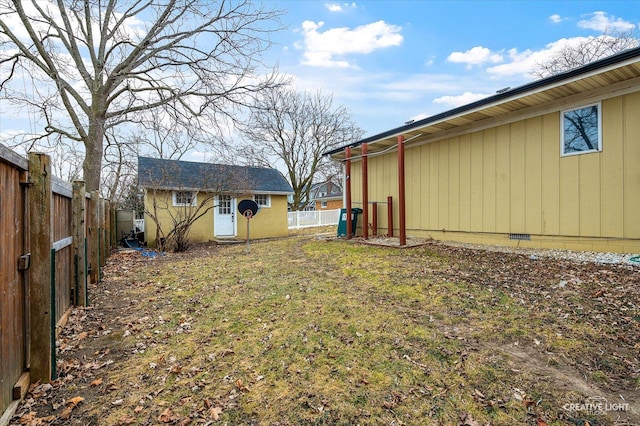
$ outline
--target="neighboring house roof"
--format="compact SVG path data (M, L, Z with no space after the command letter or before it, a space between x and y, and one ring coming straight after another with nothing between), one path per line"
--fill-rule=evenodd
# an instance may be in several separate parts
M402 135L407 142L411 138L413 143L428 142L449 136L455 132L463 133L474 129L479 125L490 125L500 120L507 120L514 115L520 117L524 112L533 115L545 108L555 107L561 109L563 105L575 98L579 99L586 90L595 98L606 99L610 93L623 91L633 87L637 90L640 74L640 48L634 48L566 72L555 75L518 87L504 91L472 103L365 138L351 144L328 151L323 154L338 158L344 158L344 152L347 147L356 147L364 143L370 145L369 154L392 148L397 142L397 137Z
M341 187L329 179L328 181L323 182L312 185L310 192L310 200L321 200L338 199L342 198L342 191Z
M236 192L246 192L278 194L288 194L293 193L292 187L278 170L269 168L251 167L161 159L145 157L138 157L138 184L143 187L159 189L210 190Z

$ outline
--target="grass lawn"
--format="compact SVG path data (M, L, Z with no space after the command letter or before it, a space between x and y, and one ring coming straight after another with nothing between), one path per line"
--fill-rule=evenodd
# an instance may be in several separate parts
M58 343L58 379L50 386L35 386L14 418L15 424L62 423L66 424L391 425L627 425L640 423L640 268L585 264L431 244L402 250L308 236L252 243L248 254L245 245L201 247L192 253L150 259L131 252L112 255L101 283L91 289L93 307L75 309Z

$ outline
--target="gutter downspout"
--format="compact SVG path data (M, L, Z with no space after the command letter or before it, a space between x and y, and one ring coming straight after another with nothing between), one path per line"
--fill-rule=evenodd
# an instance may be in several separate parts
M399 246L406 246L406 211L405 207L406 203L405 194L405 167L404 136L400 135L397 140L398 140L398 173L399 195Z

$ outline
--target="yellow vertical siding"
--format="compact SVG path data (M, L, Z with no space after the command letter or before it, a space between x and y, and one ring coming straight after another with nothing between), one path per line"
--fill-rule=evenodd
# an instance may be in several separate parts
M495 232L496 228L496 138L497 136L496 129L489 129L483 132L483 146L482 159L483 163L482 194L482 228L484 232Z
M471 135L470 148L470 206L471 210L470 227L471 231L477 232L482 230L482 222L483 176L483 159L482 134L478 132Z
M525 229L528 234L540 234L542 230L541 205L542 191L542 121L540 117L525 120Z
M560 170L559 166L560 160L560 125L559 114L546 114L542 119L542 161L541 188L542 192L541 197L541 219L542 223L541 233L549 235L558 235L560 231Z
M511 197L510 180L511 171L510 154L510 128L507 124L497 128L496 133L496 209L495 218L496 216L496 232L509 233L511 229L510 224L511 211L510 202Z
M471 231L471 140L470 135L464 135L460 137L459 146L460 144L460 230L466 232Z
M449 198L449 223L448 227L452 229L460 229L460 143L459 138L453 138L449 144Z
M633 238L640 239L640 124L640 91L636 93L626 96L624 100L624 107L625 111L624 116L623 130L624 134L624 172L623 176L624 180L624 236L627 238Z
M623 237L624 183L623 175L624 165L624 155L623 144L616 143L624 139L623 98L616 98L603 103L603 122L608 124L603 130L603 150L601 156L601 170L600 181L601 203L604 209L601 215L601 235L616 237Z
M515 122L510 127L510 209L510 233L526 233L525 218L525 127L524 122Z
M421 193L421 178L420 174L421 162L421 147L415 147L406 150L406 158L407 162L405 166L406 172L406 180L407 184L406 191L406 196L412 201L407 204L407 222L416 224L411 228L419 228L423 225L420 222L421 214L420 216L422 198Z
M577 211L579 204L579 191L580 187L579 182L579 155L560 158L560 208L559 212L560 224L560 235L578 235L580 227L579 218Z
M429 178L430 174L430 164L428 160L430 153L430 145L420 145L421 161L419 173L422 184L419 203L420 207L420 223L419 227L423 229L429 229L431 226L431 219L430 212L431 198ZM413 221L411 221L411 226L413 229Z
M439 208L438 204L440 196L440 183L439 176L440 178L439 170L438 147L434 144L430 144L429 146L429 180L428 184L429 192L429 228L434 229L439 229Z
M369 174L370 192L369 196L370 200L380 202L385 200L381 194L384 194L384 173L377 172L375 171L382 170L382 162L384 161L384 157L371 157L369 160ZM378 225L379 229L383 229L386 227L387 219L386 214L381 214L387 210L384 209L384 205L378 205Z
M601 212L602 204L601 206L600 165L601 153L592 153L594 154L579 155L579 205L574 207L575 214L580 217L580 224L579 235L584 236L601 236L600 223Z
M437 201L438 207L438 229L449 229L449 199L450 201L449 192L449 141L443 141L443 142L433 146L439 151L437 152L438 164L439 196Z

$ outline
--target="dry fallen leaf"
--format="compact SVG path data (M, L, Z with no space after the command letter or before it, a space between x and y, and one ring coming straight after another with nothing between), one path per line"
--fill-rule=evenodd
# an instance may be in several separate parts
M167 407L161 414L158 418L158 422L159 421L163 423L171 423L175 421L179 420L179 417L175 415L171 409Z
M67 406L61 413L59 417L64 420L66 420L70 417L71 413L76 406L81 402L85 400L83 399L85 398L77 396L66 401L65 403Z
M217 406L215 407L210 408L210 414L212 419L215 420L219 420L219 416L222 412L222 408Z
M539 417L538 419L537 417L537 421L536 426L548 426L546 422L543 419Z
M73 406L68 406L70 407L66 407L61 413L59 417L64 420L67 420L70 416L73 409Z
M66 401L67 406L68 405L72 405L74 407L84 400L84 398L79 396L77 396Z
M119 425L129 425L135 423L136 419L132 417L127 415L125 415L119 419Z
M101 378L95 380L90 383L90 386L93 387L101 385L103 383L103 379Z

